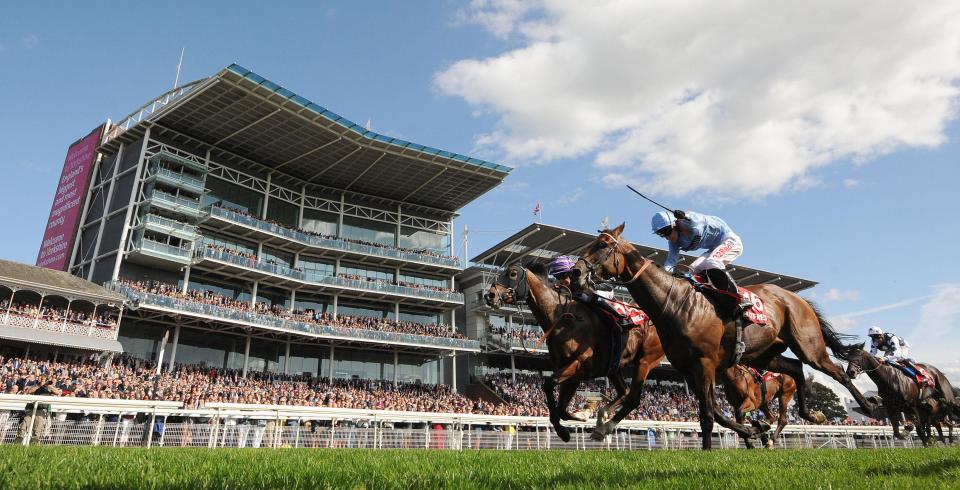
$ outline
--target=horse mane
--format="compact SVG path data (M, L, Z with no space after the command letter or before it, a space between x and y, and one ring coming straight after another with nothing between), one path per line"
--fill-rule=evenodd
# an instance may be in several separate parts
M548 274L549 269L546 263L539 261L531 260L522 265L531 272L544 279Z
M859 350L861 350L865 343L855 344L859 337L854 335L839 333L831 323L827 319L819 307L812 300L806 299L804 300L813 310L819 323L825 342L832 352L835 357L842 360L849 361L852 354ZM845 342L852 342L850 345Z

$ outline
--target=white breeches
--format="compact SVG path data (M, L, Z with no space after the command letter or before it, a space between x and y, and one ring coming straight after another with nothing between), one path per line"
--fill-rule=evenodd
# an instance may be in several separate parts
M743 251L743 246L740 237L734 234L730 234L726 239L713 249L703 254L692 263L690 267L693 274L698 274L705 270L712 269L725 269L727 264L731 263L739 257Z

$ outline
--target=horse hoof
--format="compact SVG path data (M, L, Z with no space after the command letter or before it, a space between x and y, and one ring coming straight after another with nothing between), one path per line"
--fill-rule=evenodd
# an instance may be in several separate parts
M815 424L823 424L826 420L826 415L819 411L815 411L810 414L811 422Z
M606 409L602 408L597 411L596 416L598 426L606 422L608 418Z
M557 436L564 442L569 442L571 438L569 431L564 428L563 430L558 430L557 432Z
M601 442L605 439L606 435L602 433L598 430L594 430L591 434L591 439L595 441Z
M768 423L761 421L757 421L755 428L756 434L762 434L768 432L771 428L771 427Z

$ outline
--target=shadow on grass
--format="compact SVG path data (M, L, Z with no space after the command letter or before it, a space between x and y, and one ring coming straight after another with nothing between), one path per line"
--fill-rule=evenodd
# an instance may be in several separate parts
M960 470L960 459L938 459L936 460L912 465L908 468L889 467L889 466L871 468L863 473L868 474L888 476L900 475L898 476L909 475L915 477L922 477L941 476L956 471Z

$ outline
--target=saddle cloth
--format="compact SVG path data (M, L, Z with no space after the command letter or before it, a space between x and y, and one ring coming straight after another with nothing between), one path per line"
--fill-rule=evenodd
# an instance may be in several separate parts
M909 372L909 368L905 365L903 361L899 362L890 359L886 360L887 364L899 369L906 375L912 379L921 388L927 387L930 388L935 388L935 383L933 379L925 369L915 363L913 365L917 373L915 376Z
M596 298L597 302L601 302L623 318L629 321L630 326L643 326L650 320L647 314L635 306L615 300L597 296Z
M779 378L782 374L768 371L761 372L754 368L748 367L749 370L754 376L758 381L765 383L774 379Z
M745 311L743 315L749 322L759 325L765 325L769 322L765 310L765 306L763 301L759 296L743 287L738 287L740 298L734 298L740 302L746 301L750 302L753 306ZM712 291L716 294L720 294L732 299L733 294L722 290L717 289L704 277L698 275L693 278L699 284L702 289Z

